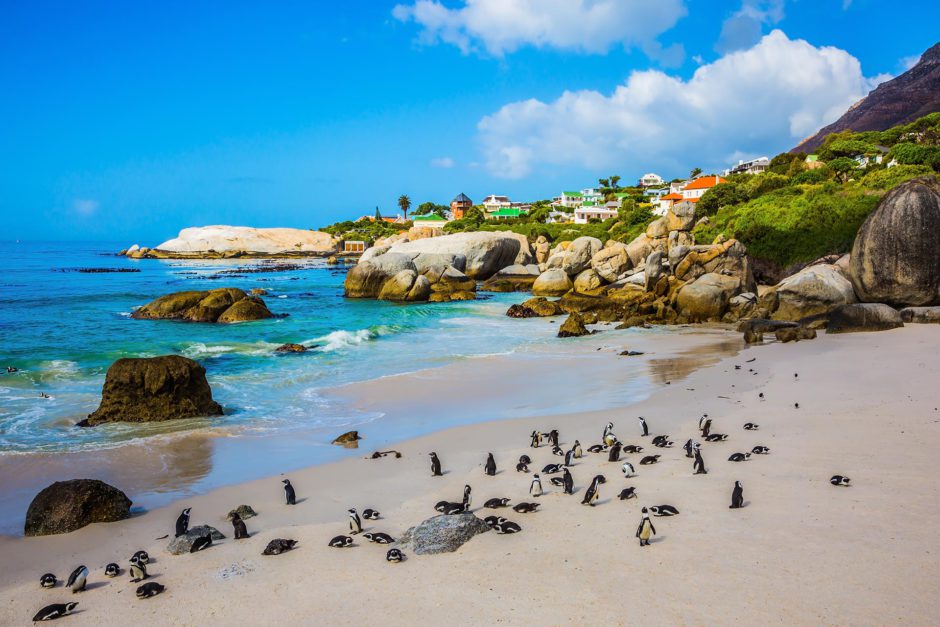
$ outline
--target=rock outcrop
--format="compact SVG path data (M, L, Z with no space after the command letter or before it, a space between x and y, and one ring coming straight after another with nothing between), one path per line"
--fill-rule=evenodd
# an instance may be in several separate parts
M940 306L935 306L931 307L908 307L903 309L899 312L903 322L919 324L940 323Z
M566 272L559 268L545 270L533 283L532 288L532 296L562 296L573 288L573 282Z
M575 276L590 267L594 256L602 249L603 245L599 239L591 237L583 236L572 240L564 252L561 269L569 276Z
M570 337L578 337L591 334L585 326L585 321L581 314L577 313L571 313L563 323L559 329L557 336L561 338Z
M525 237L514 233L502 232L467 232L393 244L388 253L404 254L414 258L421 254L459 255L465 259L465 267L461 269L467 276L475 280L486 280L503 268L516 264L527 265L534 262L531 248Z
M904 326L899 312L888 305L871 303L861 303L841 306L830 313L827 328L827 333L840 333L878 331L888 330Z
M208 525L201 525L192 527L184 534L173 538L169 543L166 550L173 555L180 555L190 553L196 540L209 536L213 543L226 538L223 533Z
M852 249L850 261L850 277L860 300L864 302L882 302L897 306L918 306L940 304L940 187L934 175L911 180L895 187L885 196L859 229Z
M191 291L177 292L162 296L135 310L131 317L137 319L156 319L175 320L192 322L229 323L266 319L274 317L260 297L250 295L237 288L221 288L208 291Z
M439 515L424 521L418 525L410 528L401 535L398 542L403 547L411 547L415 554L419 555L436 554L455 551L475 536L490 530L487 524L472 513L466 512L453 515Z
M777 340L783 343L787 343L793 341L797 341L814 339L818 336L815 330L801 326L796 327L788 327L779 329L775 331L775 336Z
M149 422L191 417L222 415L222 407L212 399L211 389L206 379L204 368L193 360L174 355L149 358L125 358L115 361L108 369L102 391L102 400L97 410L80 422L79 426L92 426L108 422Z
M135 258L225 258L248 257L321 256L326 257L336 253L337 241L329 234L317 231L286 228L258 228L220 225L184 228L176 238L164 242L154 248L127 249L127 256Z
M726 311L733 296L740 292L740 280L736 277L715 273L708 273L700 277L693 282L685 284L679 291L676 303L682 314L692 322L719 321Z
M29 505L26 516L24 530L25 536L37 536L66 533L79 529L89 524L101 522L112 522L128 518L130 514L131 501L124 492L102 481L93 479L76 479L54 483L37 494Z
M788 277L766 292L761 299L761 303L774 319L787 320L798 320L805 317L827 313L839 306L858 302L851 283L839 267L833 264L818 264L806 268Z

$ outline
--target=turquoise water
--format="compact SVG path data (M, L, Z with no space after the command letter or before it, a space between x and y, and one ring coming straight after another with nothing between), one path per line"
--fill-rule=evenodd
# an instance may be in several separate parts
M208 261L132 260L114 255L117 243L4 243L0 243L0 257L6 263L0 281L0 454L84 450L111 446L157 433L207 427L206 420L150 425L112 425L83 430L72 426L97 407L104 373L118 357L180 354L201 362L226 416L210 421L213 429L250 434L359 425L379 418L323 399L321 389L445 364L461 358L510 351L521 342L506 332L505 308L519 295L498 295L476 302L400 306L384 302L343 299L342 285L346 267L328 267L322 260L288 261ZM130 319L133 309L167 292L224 287L267 289L266 304L284 318L231 325L218 325ZM273 349L286 342L319 345L305 354L276 354ZM274 263L300 264L301 268L277 272L249 273L241 271ZM79 268L137 269L132 273L80 273ZM5 372L7 365L19 368L13 375Z

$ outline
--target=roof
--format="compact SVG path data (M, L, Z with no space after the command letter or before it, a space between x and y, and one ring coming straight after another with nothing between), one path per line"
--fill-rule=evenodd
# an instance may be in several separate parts
M585 201L582 206L595 206L596 204L596 202L592 201Z
M412 217L414 222L423 221L447 221L446 219L436 214L430 214Z
M721 176L704 176L699 178L698 178L688 184L684 189L687 190L708 189L720 183L727 182Z
M582 193L581 192L573 191L565 191L564 190L563 195L575 197L581 197Z
M687 202L696 203L701 199L696 197L691 197L693 198L683 198L682 202Z
M520 209L514 208L504 208L493 212L488 215L494 217L518 217L524 212Z
M472 203L471 199L468 198L464 193L460 193L454 198L452 202L463 203Z
M661 197L661 200L682 200L683 196L676 192L672 192L674 193L671 193Z

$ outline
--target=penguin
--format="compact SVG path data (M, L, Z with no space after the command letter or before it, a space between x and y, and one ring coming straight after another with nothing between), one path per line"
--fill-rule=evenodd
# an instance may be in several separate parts
M643 457L640 461L640 465L651 465L659 462L660 455L652 455Z
M442 476L441 468L441 464L436 452L432 452L430 454L431 476Z
M588 448L588 452L595 453L599 453L605 450L605 446L603 445L593 445Z
M538 474L535 474L531 483L529 492L531 496L535 497L539 497L543 494L543 490L541 482Z
M517 472L528 473L529 471L528 466L524 463L519 462L516 466L516 470Z
M572 476L568 468L564 468L563 488L565 494L573 494L574 485Z
M386 555L386 561L392 563L398 563L403 561L404 557L403 553L398 548L393 548L388 551Z
M63 604L51 604L42 608L32 619L35 622L53 620L66 615L72 612L78 604L76 601Z
M608 462L619 462L620 458L620 454L622 446L619 441L615 441L610 447L608 454Z
M583 457L583 452L582 447L579 440L575 440L572 450L574 454L574 458L579 458Z
M744 503L743 498L743 488L740 481L736 481L733 489L730 508L733 509L742 508Z
M769 454L770 450L767 446L758 445L753 448L751 452L754 454L761 455Z
M453 515L461 513L465 511L463 502L457 503L445 501L440 501L435 506L435 510L448 515Z
M504 521L493 526L493 529L499 534L510 534L517 533L521 531L521 526L511 521Z
M179 537L186 534L188 532L191 508L184 508L176 521L175 530L175 536Z
M51 573L47 573L42 575L40 579L40 583L41 587L46 588L51 588L55 587L57 583L57 579L55 575Z
M564 450L559 446L554 446L552 449L552 454L554 455L561 456L565 456L566 454Z
M839 475L835 475L830 478L830 483L835 486L843 486L848 487L850 484L850 478L845 476Z
M623 489L618 496L619 500L626 500L632 498L636 498L637 496L635 489L635 487L629 487Z
M536 430L534 430L531 435L530 447L534 448L538 448L541 443L541 433Z
M765 393L761 392L759 394L759 399L764 400L764 394Z
M612 422L608 422L603 431L602 437L602 441L606 440L607 436L613 432L613 424Z
M488 453L487 460L484 467L484 473L489 476L495 476L496 472L496 465L494 457L492 453Z
M105 576L111 578L118 576L120 573L120 568L118 564L114 563L110 563L106 565L104 572Z
M690 437L683 446L687 458L693 458L694 444L692 439Z
M695 447L694 452L693 474L707 474L703 458L699 447Z
M795 410L796 409L800 409L798 408L800 407L798 402L794 403L794 405Z
M297 543L297 540L276 538L270 541L261 554L266 556L270 555L278 555L289 551L293 549Z
M604 439L604 446L610 447L614 445L618 440L616 435L611 432L606 435Z
M759 425L755 423L749 422L748 422L744 424L743 428L746 430L752 431L757 430L759 429Z
M507 507L511 499L507 498L491 498L484 503L484 508L495 509L505 507Z
M349 547L353 545L353 540L350 536L340 535L331 539L327 546L335 548L340 548Z
M519 459L519 463L528 465L532 463L531 459L528 455L522 454Z
M666 517L678 515L679 513L678 509L673 506L669 505L650 506L649 509L654 515L661 517Z
M712 424L712 420L710 418L706 418L702 424L701 429L701 434L703 438L708 438Z
M634 454L639 453L643 451L643 447L635 445L626 445L622 447L622 452L626 454Z
M347 510L349 515L349 519L350 535L355 535L362 532L362 527L361 520L355 508L351 508Z
M521 502L512 508L514 512L521 513L534 513L540 505L540 503L530 502Z
M649 545L651 536L656 534L655 528L652 523L649 517L648 509L645 506L642 510L642 517L641 522L636 532L636 537L639 538L641 547Z
M559 446L559 433L557 429L553 429L548 433L548 438L549 444L556 448L560 447Z
M390 544L395 542L395 539L388 534L379 532L373 533L366 533L362 536L371 542L379 544Z
M667 441L669 436L667 435L657 435L652 440L652 444L658 447Z
M642 430L642 434L640 434L644 437L648 436L649 434L648 426L645 420L641 415L638 419L641 425Z
M574 454L575 452L573 448L565 453L565 457L564 466L571 466L575 455Z
M581 504L584 505L594 506L599 497L598 485L604 479L602 475L596 475L593 479L582 500Z
M659 448L670 448L674 445L674 441L668 440L663 440L658 443L655 446Z
M742 462L750 460L751 453L733 453L728 459L728 461L735 462Z
M138 587L135 592L137 597L141 599L154 597L164 592L166 587L156 582L149 582Z
M84 565L81 565L72 571L67 580L66 587L70 589L73 594L84 591L86 586L88 574L89 574L88 568Z
M284 485L284 487L286 498L286 505L296 505L296 496L295 491L288 478L281 481Z
M548 464L544 466L541 472L544 474L553 474L561 471L563 464Z
M462 511L470 511L471 503L471 486L465 485L462 503L464 510Z
M706 413L700 417L698 427L700 431L703 430L706 420L708 420L708 414Z
M635 469L633 465L629 462L625 462L622 466L622 470L625 478L629 478L635 476Z
M369 520L379 520L381 516L379 511L369 508L365 508L362 513L362 518Z
M703 438L708 442L716 442L723 441L727 440L728 436L724 434L713 433L708 435Z
M138 560L131 558L131 566L129 571L131 576L131 582L136 583L148 578L148 575L146 565Z
M206 535L196 538L191 547L190 553L195 553L206 549L212 546L212 539L211 534L207 533Z
M496 525L508 521L508 519L501 517L491 515L484 518L484 523L491 527L491 528Z
M136 561L140 563L145 565L149 563L149 556L147 552L143 550L139 550L132 555L131 562Z
M233 526L234 536L235 540L246 539L250 537L245 523L237 513L233 513L231 521Z

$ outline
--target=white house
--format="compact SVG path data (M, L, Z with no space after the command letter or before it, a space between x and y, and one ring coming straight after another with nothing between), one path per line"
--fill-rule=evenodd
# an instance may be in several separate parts
M657 187L663 184L664 182L663 178L657 174L653 173L648 173L639 178L639 185L642 187Z
M575 210L574 215L574 222L577 224L586 224L591 220L595 219L600 220L604 220L618 216L617 207L611 208L606 205L593 204L584 204Z
M574 217L572 213L558 210L551 210L546 217L545 222L551 224L572 222Z
M697 202L706 191L719 184L726 182L722 177L711 175L698 178L687 184L682 191L682 200L687 200L693 202Z
M681 194L685 187L688 183L688 181L678 181L672 182L669 186L668 193L670 194L674 193Z
M769 168L770 160L768 157L764 156L749 161L739 160L738 164L724 171L724 175L745 173L750 174L757 174L765 172Z
M591 202L598 203L603 202L603 197L598 189L594 188L586 188L581 190L581 194L583 201L588 203Z
M482 203L485 211L489 213L497 211L500 209L511 207L513 204L507 196L491 195L485 198Z
M449 221L449 220L434 213L413 217L413 225L417 227L443 228Z

